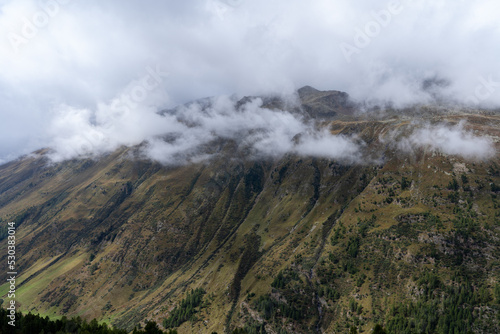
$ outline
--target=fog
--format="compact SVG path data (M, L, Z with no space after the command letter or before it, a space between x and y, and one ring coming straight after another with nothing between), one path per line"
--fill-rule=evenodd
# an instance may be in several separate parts
M160 118L156 111L176 106L198 98L210 96L288 94L307 84L323 90L334 89L348 92L353 99L362 101L391 102L396 108L418 103L457 103L479 108L499 107L500 103L500 15L496 1L411 0L391 2L332 0L297 1L195 0L189 2L148 0L139 2L56 0L0 0L0 163L42 147L55 147L54 159L59 160L87 154L101 154L122 145L132 145L148 141L148 154L157 157L160 153L177 161L193 158L199 144L211 139L211 128L218 134L231 136L230 130L241 128L249 133L245 140L253 140L249 145L256 154L275 155L290 153L337 158L350 156L356 161L359 151L349 138L337 137L321 132L286 112L274 115L256 107L257 113L234 116L218 111L211 117L200 119L205 123L190 130L175 140L177 147L158 138L164 133L180 133L186 130L185 124L171 117ZM290 140L296 133L306 133L298 144ZM267 122L273 118L263 131L261 122ZM250 129L261 129L255 135Z
M420 124L408 135L401 138L397 142L398 148L406 152L412 153L417 149L424 149L449 155L455 155L470 160L482 160L489 159L495 156L496 152L493 141L485 135L475 134L465 128L466 123L462 121L454 126L446 124Z
M54 139L50 144L52 151L49 155L52 161L57 162L76 157L84 157L95 158L102 154L112 151L123 145L134 146L142 143L140 152L143 157L157 161L167 165L177 165L206 160L213 156L213 143L220 139L229 140L237 145L237 151L246 153L246 159L279 158L289 153L294 154L335 159L347 162L360 162L359 146L354 138L332 135L325 129L317 129L313 120L306 120L299 114L262 108L262 99L255 98L242 105L237 110L235 100L225 95L198 103L192 103L166 112L162 115L143 110L144 117L137 118L137 113L125 111L115 114L113 118L107 118L113 111L110 106L100 105L97 111L94 125L90 121L91 111L63 108L50 126Z

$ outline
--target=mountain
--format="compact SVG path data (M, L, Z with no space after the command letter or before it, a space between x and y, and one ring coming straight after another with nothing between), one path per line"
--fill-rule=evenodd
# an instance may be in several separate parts
M224 333L240 328L246 333L345 333L354 325L359 332L369 333L375 324L382 324L389 333L487 333L500 332L500 158L500 114L491 111L421 106L403 111L385 110L373 114L358 112L346 93L304 87L298 91L298 104L294 108L331 133L358 141L363 158L353 162L291 153L277 157L252 158L238 148L233 139L223 138L211 143L210 150L217 153L208 160L177 165L165 165L143 158L140 147L123 147L99 158L75 159L57 163L50 162L47 148L0 166L0 189L1 249L7 249L7 222L16 223L17 284L16 301L20 310L44 315L95 318L129 330L147 319L182 333ZM433 146L439 139L452 146L456 141L446 141L443 123L465 131L456 139L472 141L475 135L489 139L495 153L483 159L472 155L483 148L461 146L455 151ZM442 136L429 137L431 132L423 132L423 146L415 146L414 129L434 129ZM289 103L279 98L263 98L263 107L278 110ZM9 286L5 283L0 288L5 303ZM1 253L0 261L7 262L7 252ZM0 277L5 282L7 276L4 270Z
M326 118L330 118L340 114L340 115L345 114L349 115L353 113L355 105L349 98L348 94L344 92L334 91L319 91L309 86L305 86L298 90L297 92L301 102L302 108L313 118L317 119Z

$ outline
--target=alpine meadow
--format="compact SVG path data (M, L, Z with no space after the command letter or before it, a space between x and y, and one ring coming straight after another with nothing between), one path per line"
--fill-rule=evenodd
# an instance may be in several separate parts
M262 0L126 1L0 0L0 245L0 333L27 334L166 334L183 333L274 334L325 333L422 334L500 333L500 33L498 4L492 0L462 1L405 0L384 2L329 0L266 2Z

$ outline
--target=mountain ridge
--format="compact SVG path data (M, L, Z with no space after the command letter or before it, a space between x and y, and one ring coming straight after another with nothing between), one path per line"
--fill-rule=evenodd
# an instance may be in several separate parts
M19 303L22 310L43 314L94 317L131 330L140 321L152 319L163 325L175 324L180 333L230 332L236 328L245 328L249 333L258 331L299 333L314 332L342 332L353 326L366 333L377 322L390 329L427 326L431 329L470 330L485 332L498 329L497 278L498 271L499 193L499 116L461 111L457 114L435 111L421 116L432 124L467 122L467 130L492 137L495 156L485 160L469 159L421 145L408 152L390 144L396 138L409 136L418 125L388 109L381 120L355 113L346 93L304 87L298 92L303 110L331 134L356 137L363 141L362 151L375 156L362 162L347 163L331 158L288 154L278 157L254 158L240 151L232 139L220 139L212 150L219 152L206 161L168 166L150 160L138 159L138 147L124 147L95 159L75 159L49 165L47 158L48 150L0 166L0 220L16 222L19 254ZM453 297L455 286L466 286L472 282L471 296L466 295L472 308L461 304L470 315L444 325L433 319L424 324L400 305L414 300L445 319L452 316L433 302ZM193 307L192 314L186 321L174 317L191 290L203 289L202 302ZM284 101L263 99L263 106L272 109ZM482 318L477 310L490 315ZM405 311L406 320L397 316ZM5 283L0 290L5 295Z

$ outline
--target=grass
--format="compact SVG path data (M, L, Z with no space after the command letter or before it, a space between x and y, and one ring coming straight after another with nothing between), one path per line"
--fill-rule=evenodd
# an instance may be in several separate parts
M28 305L37 299L40 291L51 285L52 282L57 278L65 275L70 271L76 268L85 262L87 255L82 253L77 256L61 260L45 270L44 269L43 275L38 275L22 286L18 287L16 295L18 301L22 304ZM20 276L21 285L27 275L24 274Z
M380 318L373 314L407 298L408 273L417 273L425 268L438 270L443 279L450 275L450 268L441 268L428 262L427 245L417 240L390 240L391 234L399 223L395 218L404 214L429 212L441 216L444 227L439 233L445 236L451 231L454 214L446 198L446 185L451 178L452 164L447 157L426 155L416 159L398 160L389 154L384 168L362 167L344 168L325 160L288 157L279 162L269 162L263 177L264 187L244 220L232 222L234 226L241 223L233 236L222 238L221 226L229 221L227 207L251 205L252 197L241 197L237 201L229 184L233 182L240 187L252 163L217 161L208 166L196 165L180 168L145 170L152 175L142 180L140 168L125 160L118 160L118 153L79 173L73 172L75 166L68 163L58 176L49 176L32 191L19 197L20 201L0 208L1 218L19 210L29 202L41 204L62 189L69 192L67 206L60 203L38 222L28 222L19 231L20 238L39 236L54 227L59 228L58 235L80 233L78 242L70 246L77 250L76 255L62 259L49 267L52 236L33 240L37 248L25 254L25 259L31 259L20 280L39 272L31 281L19 288L20 302L42 314L55 315L61 310L41 303L39 298L53 288L67 287L81 299L70 313L84 317L99 317L107 323L131 326L148 317L161 322L185 294L187 289L201 287L213 296L210 305L199 314L206 314L207 325L202 321L185 323L179 329L180 333L221 331L232 303L228 295L242 252L244 236L253 232L260 236L262 256L241 280L241 291L233 317L233 323L243 323L240 306L249 293L256 293L252 300L272 292L271 283L280 270L291 268L299 272L305 286L319 284L317 274L323 258L327 270L336 272L334 278L324 283L341 291L341 298L324 308L324 316L333 319L331 324L323 323L325 332L356 322L366 331ZM354 237L358 230L358 219L369 219L374 213L377 217L374 226L369 228L361 241L360 252L354 263L358 272L353 275L328 260L330 251L343 260L348 256L345 248L350 237ZM93 230L85 230L85 224L95 222L98 210L129 180L136 187L122 205ZM490 195L479 191L473 201L488 218L500 209L494 209ZM408 205L380 204L389 195L389 186L384 187L376 180L380 177L392 178L393 198L408 198ZM357 295L364 310L362 320L344 316L350 300ZM344 212L333 225L322 250L323 222L338 209ZM89 242L96 234L109 228L117 234L113 241L104 239L95 246ZM487 178L486 164L478 164L473 174L468 174L469 184ZM438 191L432 187L436 184L441 188L444 204L432 207L424 201ZM330 239L341 220L347 232L332 247ZM91 276L86 264L91 253L97 255L92 262L101 264ZM413 181L411 187L403 191L397 187L403 176ZM367 131L374 124L350 122L338 126L356 126ZM377 123L377 133L394 128L395 123ZM411 255L412 264L393 256L398 252ZM310 203L315 191L312 184L319 182L319 195L316 202ZM362 273L367 276L363 285L356 287L356 280ZM369 180L366 188L362 188L360 180L364 172ZM109 301L114 309L104 313L102 309ZM414 233L436 232L419 227ZM0 294L5 294L7 287L6 283L0 287ZM83 217L92 219L76 221L69 220ZM319 181L315 176L315 166L319 172ZM283 165L289 166L280 175ZM307 207L312 209L304 216Z

